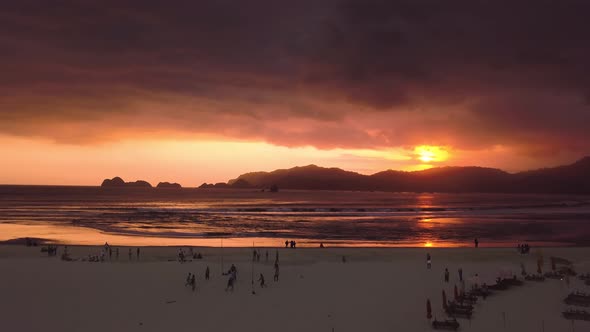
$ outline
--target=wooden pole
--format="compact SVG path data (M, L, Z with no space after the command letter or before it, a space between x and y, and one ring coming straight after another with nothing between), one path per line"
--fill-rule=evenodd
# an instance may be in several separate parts
M251 276L251 280L252 294L255 294L254 285L254 256L252 260ZM254 246L254 242L253 240L253 244L252 248L254 253L255 248Z

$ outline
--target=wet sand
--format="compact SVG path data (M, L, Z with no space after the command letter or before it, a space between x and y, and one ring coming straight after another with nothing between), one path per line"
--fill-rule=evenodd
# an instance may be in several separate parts
M533 248L530 255L521 255L511 248L369 248L279 249L280 282L273 282L273 265L276 248L258 248L262 260L252 265L252 248L193 248L204 255L203 259L181 264L176 261L178 247L142 247L140 260L128 258L128 248L121 247L118 261L115 256L102 263L76 261L67 262L40 252L40 248L4 244L0 248L0 311L3 331L228 331L432 331L426 316L426 299L431 299L434 317L443 318L441 292L443 288L451 300L454 285L459 286L457 269L461 267L467 280L477 272L481 282L492 284L500 271L520 273L520 263L524 262L528 271L535 271L537 255L542 251L546 270L550 269L549 256L558 256L572 260L578 272L590 273L590 248ZM526 282L524 286L497 293L477 303L472 320L459 319L462 331L543 331L572 331L572 323L560 316L566 307L562 300L571 290L590 291L578 278L571 278L570 286L559 280L547 280L542 283ZM235 292L224 292L228 276L222 276L222 259L224 271L234 263L239 271ZM69 251L74 258L82 258L90 253L99 254L100 247L70 247ZM253 296L251 281L252 271L257 279L260 272L264 274L268 287L261 290L256 282ZM184 285L188 272L197 273L197 289L194 293ZM574 331L590 331L590 322L575 321ZM432 270L426 270L425 258L427 251L433 256ZM206 266L211 268L211 281L203 280ZM444 267L450 270L450 283L444 283ZM264 258L268 249L269 261Z

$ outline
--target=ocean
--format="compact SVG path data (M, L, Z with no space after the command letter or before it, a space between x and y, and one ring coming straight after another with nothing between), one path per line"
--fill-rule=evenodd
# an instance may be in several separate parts
M425 246L442 247L472 246L475 238L479 239L481 246L515 246L524 242L539 246L584 246L590 244L590 197L565 195L478 194L412 193L305 191L285 190L275 193L243 189L123 189L65 186L0 186L0 242L27 237L43 239L48 242L75 244L157 245L167 246L184 245L221 246L282 246L286 240L295 240L299 246L316 247L322 242L325 246L394 247L421 247Z

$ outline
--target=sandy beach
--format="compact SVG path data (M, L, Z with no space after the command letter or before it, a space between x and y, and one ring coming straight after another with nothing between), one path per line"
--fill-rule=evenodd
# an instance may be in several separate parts
M40 248L4 244L0 249L0 311L5 331L319 331L428 331L432 329L426 316L426 300L431 299L434 317L444 319L441 294L443 289L452 300L454 285L460 286L457 270L462 267L468 288L476 272L481 281L491 284L498 274L511 271L520 275L520 262L533 273L539 252L545 257L544 270L550 270L549 256L558 256L572 260L579 273L590 273L590 248L533 248L530 255L519 255L515 249L471 248L335 248L313 249L257 248L261 254L260 262L252 263L252 248L193 248L204 258L180 264L177 260L178 247L143 247L139 262L134 247L132 259L128 258L128 248L120 247L119 259L114 256L102 263L77 261L67 262L40 252ZM576 278L571 278L569 287L564 281L527 282L522 286L499 292L476 304L473 319L459 319L462 331L562 331L590 331L590 322L577 321L573 324L560 315L566 307L562 299L572 290L588 291L588 287ZM228 276L222 276L222 258L224 271L234 263L239 271L235 292L225 292ZM72 258L84 258L90 253L99 253L101 248L69 246ZM280 266L280 282L273 282L273 263L278 249ZM256 284L252 295L252 272L256 281L262 272L269 287L262 289ZM197 274L195 292L184 285L188 272ZM427 251L432 255L433 269L427 270L425 259ZM450 283L444 283L444 268L450 271ZM203 276L208 265L211 271L211 279L206 281ZM270 255L267 263L265 255L267 249Z

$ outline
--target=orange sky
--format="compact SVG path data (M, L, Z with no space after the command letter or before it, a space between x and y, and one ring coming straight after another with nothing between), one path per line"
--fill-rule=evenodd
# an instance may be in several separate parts
M125 180L176 181L188 187L206 182L226 181L245 172L314 164L342 168L368 174L387 169L412 170L441 165L477 165L515 171L570 163L590 154L590 47L588 41L590 2L517 1L513 2L459 0L442 6L441 1L347 1L200 1L174 3L148 1L139 9L125 2L82 1L65 3L12 1L0 10L2 47L10 51L0 53L0 184L99 184L104 177L122 176Z
M413 170L444 165L475 165L480 164L517 170L537 167L538 159L519 156L506 148L496 147L492 150L470 151L457 150L450 147L430 147L381 149L332 149L322 150L312 147L289 148L261 142L198 140L173 140L159 139L123 140L99 144L76 145L56 143L46 139L27 139L0 135L0 155L7 156L0 164L0 184L43 184L98 185L105 178L120 176L128 181L143 179L155 184L161 181L178 182L187 187L197 186L204 182L224 182L246 172L262 170L267 171L282 168L312 164L328 167L338 167L367 174L389 169ZM426 154L431 160L424 162L424 150L431 151Z

